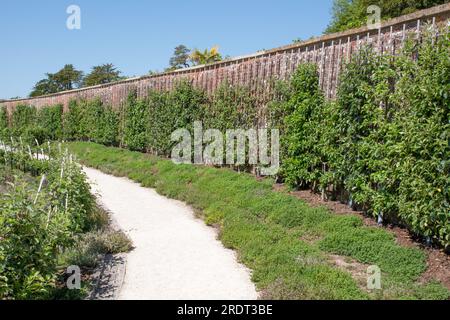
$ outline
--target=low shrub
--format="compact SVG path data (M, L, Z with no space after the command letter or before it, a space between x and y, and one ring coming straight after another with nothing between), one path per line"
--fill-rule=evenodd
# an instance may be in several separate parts
M97 267L101 258L106 254L115 254L129 252L132 248L131 240L121 231L116 231L102 228L102 229L95 230L78 236L73 245L64 252L60 258L60 264L69 265L75 265L92 268Z

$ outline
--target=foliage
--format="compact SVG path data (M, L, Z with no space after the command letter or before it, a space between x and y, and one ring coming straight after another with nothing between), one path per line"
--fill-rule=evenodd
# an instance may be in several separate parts
M17 137L21 136L25 134L27 129L31 127L35 124L36 120L36 108L25 105L17 105L14 109L12 116L12 134Z
M319 86L319 79L316 65L306 64L300 66L292 78L291 85L292 94L287 102L284 106L283 112L286 114L283 125L283 144L286 148L283 164L283 173L287 182L294 185L310 185L317 182L316 172L321 171L326 162L325 156L321 154L321 150L317 150L321 134L320 130L320 123L323 119L322 115L324 102L324 98Z
M206 49L202 51L195 49L191 52L190 58L191 62L195 65L201 65L213 63L222 60L222 56L219 52L219 50L218 46L215 46L210 49Z
M147 150L160 155L169 156L172 148L174 144L171 140L171 133L180 128L185 128L192 131L194 122L203 118L203 111L206 98L204 93L196 89L187 81L181 81L175 85L175 89L170 92L163 92L151 91L146 99L137 99L135 93L130 94L125 110L124 119L125 124L124 137L124 143L129 149L137 151L143 151Z
M47 132L47 140L57 140L62 139L63 135L63 105L55 105L53 106L49 106L41 108L37 112L37 125L46 130Z
M184 45L178 45L174 50L173 56L170 59L169 64L170 66L168 70L170 71L188 67L190 66L189 64L190 54L191 50Z
M67 90L71 90L80 86L82 81L83 76L83 72L75 69L72 64L67 64L60 70L54 74L50 73L46 73L46 78L41 80L37 82L33 90L30 94L30 97L35 97Z
M378 55L369 47L363 47L342 70L336 100L326 102L320 90L316 67L309 64L301 65L289 83L276 82L274 99L268 106L268 119L272 127L279 128L281 133L282 178L293 187L306 187L322 192L322 196L340 200L371 215L405 225L413 232L445 247L449 246L449 146L448 98L449 94L449 32L441 32L439 37L433 32L424 36L420 44L414 41L407 41L404 51L394 57L388 54ZM108 145L120 145L136 151L148 151L156 155L169 156L174 143L169 138L176 129L185 128L192 132L193 121L202 120L205 128L214 128L226 133L226 129L261 127L266 111L246 88L229 86L226 82L210 97L195 88L188 81L182 81L170 92L151 91L146 99L138 99L135 93L130 96L125 107L117 112L103 105L100 100L71 102L63 122L64 137L68 140L92 141ZM36 125L36 111L33 107L18 106L12 116L12 135L22 137L30 144L35 138L40 142L51 134L44 129L51 128L51 133L58 133L59 124L42 126Z
M146 151L148 146L149 111L147 105L144 100L138 100L136 96L136 91L129 94L125 108L124 144L131 150L140 151Z
M5 106L0 106L0 139L4 139L8 137L9 133L9 124L7 111Z
M93 67L91 72L83 78L83 87L93 86L103 84L105 84L123 79L120 75L121 72L115 68L113 64L109 63L110 64L105 64Z
M121 231L117 231L101 228L77 236L74 245L69 247L59 258L62 264L67 265L74 265L83 266L91 268L96 268L99 264L99 256L107 254L116 254L130 251L132 248L131 240Z
M118 129L118 113L109 106L104 105L99 98L91 101L84 101L80 102L80 106L82 109L82 115L80 127L82 131L82 135L87 140L108 145L115 145L117 141Z
M33 88L33 89L29 96L32 97L36 97L50 94L58 92L58 89L56 84L54 80L53 79L53 75L51 74L47 74L47 78L38 81Z
M108 145L115 145L118 143L119 115L112 107L104 105L99 99L88 101L71 101L69 104L69 110L64 115L64 137L68 140L87 140Z
M84 115L84 110L80 102L73 100L69 101L68 112L64 113L63 120L63 124L64 138L67 140L85 140L85 136L84 132L87 130L83 127L84 123L83 121Z
M366 208L370 207L371 198L378 188L383 193L383 187L372 180L377 169L376 166L379 160L378 154L374 149L379 148L383 143L380 128L387 121L385 109L381 107L381 101L377 101L375 91L379 83L375 73L389 66L383 65L380 57L375 56L369 48L363 48L351 61L343 72L338 90L338 98L335 107L335 127L339 135L336 147L338 156L334 159L335 181L338 185L343 185L348 192L351 200L358 204L362 205ZM389 202L385 202L385 206L389 206Z
M381 8L381 17L383 20L393 18L411 13L417 10L425 9L434 6L441 4L448 3L448 0L367 0L334 0L332 12L332 20L325 32L328 33L339 32L363 26L367 21L369 13L367 11L369 6L375 5Z
M274 111L285 118L283 123L278 122L285 132L283 142L283 174L287 182L294 187L307 186L316 189L319 185L321 191L344 201L373 215L404 224L412 231L446 247L449 243L450 212L448 191L449 125L448 105L449 87L449 38L447 32L437 38L432 34L424 36L420 47L412 40L406 44L404 51L394 59L388 55L382 56L375 54L370 47L362 48L345 67L340 77L336 102L324 103L318 89L318 78L313 66L300 66L290 85L292 92L285 103L278 103Z
M392 122L387 128L387 138L386 153L390 152L389 157L391 161L385 164L385 175L398 184L398 197L394 200L398 201L398 213L401 219L415 232L431 238L446 246L450 246L450 144L450 115L449 111L450 83L450 37L448 33L435 40L434 35L424 38L423 43L418 50L412 43L406 49L403 58L398 60L396 70L399 79L394 93L391 100L397 111L393 116ZM418 55L417 63L411 63L410 56Z
M158 93L154 92L150 94L148 99L149 113L150 118L148 135L149 149L158 155L169 156L174 145L170 138L172 133L176 130L182 128L188 129L192 133L194 121L202 121L206 99L205 93L195 88L187 81L180 81L171 92L164 93Z
M257 128L263 123L259 123L258 112L258 102L256 98L252 96L247 88L243 87L234 87L225 82L214 92L204 110L205 115L203 121L204 128L219 130L223 135L223 141L226 141L226 136L227 130L231 130L240 129L244 130ZM223 163L226 163L226 154L224 151L224 156ZM245 166L239 166L243 169L250 169ZM248 143L246 141L246 148L249 149ZM205 140L205 143L210 142Z
M38 180L32 183L17 179L10 187L7 193L0 195L0 268L1 272L0 285L0 299L33 299L45 297L55 286L57 262L57 257L61 249L70 246L74 234L82 232L88 229L88 217L94 206L94 201L84 175L78 165L74 163L68 155L60 154L57 158L36 160L33 154L28 154L24 145L11 143L8 148L1 148L0 166L9 166L11 170L18 168L38 174L44 174L46 182L38 187ZM37 167L37 163L41 164L38 171L31 169Z
M63 109L61 105L59 105L44 107L38 110L34 107L25 105L18 105L14 110L12 116L12 128L10 132L13 136L23 138L23 142L32 145L36 143L41 144L45 141L58 139L62 137L62 115Z
M229 129L237 129L235 128L246 129L255 128L258 124L257 112L258 112L257 102L255 98L251 96L248 90L243 87L232 87L225 81L217 90L211 100L206 107L205 113L209 116L206 116L204 121L205 127L217 129L224 133Z

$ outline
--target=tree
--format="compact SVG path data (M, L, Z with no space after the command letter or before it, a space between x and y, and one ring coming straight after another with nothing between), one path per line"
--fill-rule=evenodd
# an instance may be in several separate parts
M41 80L36 83L34 87L32 92L30 93L30 97L35 97L43 95L55 93L67 90L71 90L80 86L83 76L83 72L75 69L72 64L68 64L56 73L47 73L46 78Z
M156 75L162 72L159 71L157 70L149 70L148 75L151 76ZM167 69L168 72L170 69Z
M366 23L368 15L367 8L371 5L377 5L381 10L381 16L382 20L388 19L411 13L418 10L424 9L441 4L449 2L449 0L334 0L332 12L332 20L325 32L326 33L341 32L353 28L361 27Z
M168 70L175 70L183 68L186 68L190 66L189 64L190 54L191 50L184 45L178 45L174 50L173 56L170 59L169 63L170 67L169 66Z
M59 91L71 90L80 86L83 78L83 72L75 69L72 64L67 64L59 71L53 75L53 79L55 82Z
M83 86L85 87L108 83L120 80L123 78L119 75L122 73L113 66L115 65L108 63L110 64L105 64L93 67L91 73L86 76L83 81Z
M191 53L190 58L191 62L195 65L200 65L213 63L222 60L222 57L219 51L218 45L210 49L211 50L206 49L203 51L196 49Z
M59 90L57 90L57 86L53 79L53 75L51 74L47 74L47 78L42 80L38 81L34 87L32 92L30 93L30 97L35 97L53 93L55 93Z

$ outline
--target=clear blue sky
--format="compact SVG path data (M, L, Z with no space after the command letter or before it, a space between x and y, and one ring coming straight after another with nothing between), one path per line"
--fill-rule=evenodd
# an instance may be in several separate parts
M305 39L322 33L330 20L332 0L280 0L276 1L260 0L236 0L220 1L192 0L167 0L163 1L125 0L42 0L38 1L20 0L0 0L0 98L10 98L16 96L27 96L36 82L45 77L45 72L55 72L65 64L74 64L76 68L88 72L92 66L105 63L113 63L127 76L145 75L150 70L163 70L166 66L175 46L182 43L191 48L204 48L219 44L222 55L234 56L252 53L262 49L268 49L291 43L293 39L300 38ZM66 10L71 3L81 7L81 30L67 30L66 25L67 15Z

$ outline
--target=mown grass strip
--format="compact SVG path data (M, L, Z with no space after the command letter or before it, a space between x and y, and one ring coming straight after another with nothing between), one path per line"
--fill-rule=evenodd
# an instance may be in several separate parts
M293 299L359 299L382 298L423 299L447 299L450 293L438 283L420 285L416 282L426 268L425 255L420 249L400 247L396 244L393 235L381 229L364 226L360 217L353 215L336 216L324 208L311 208L300 200L286 194L273 191L271 179L259 181L249 174L240 174L230 170L188 165L176 165L169 161L146 154L84 142L66 144L82 163L117 176L126 176L146 187L155 188L159 193L189 203L209 224L220 226L220 238L224 245L237 251L242 262L253 270L253 280L266 298ZM330 263L328 257L332 253L347 256L369 265L378 265L382 271L383 291L369 292L360 287L349 273L338 269ZM318 241L301 240L313 235Z

